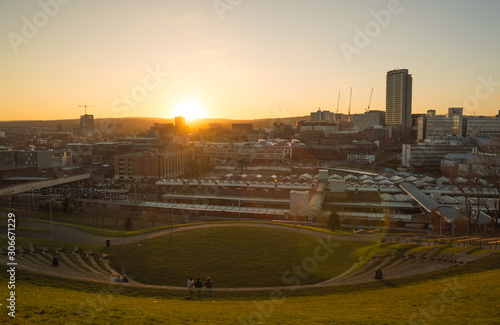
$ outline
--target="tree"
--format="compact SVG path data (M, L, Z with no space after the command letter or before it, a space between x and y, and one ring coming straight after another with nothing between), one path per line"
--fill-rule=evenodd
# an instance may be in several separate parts
M76 199L71 197L68 197L63 201L62 206L64 213L70 213L74 211L77 205L78 204ZM68 212L68 207L72 204L73 206L73 210L70 212Z
M124 227L126 231L130 231L133 227L133 222L131 218L129 217L127 217L124 224Z
M76 209L75 205L72 203L71 203L67 206L66 213L70 214L74 212Z
M450 180L452 184L458 191L464 199L464 208L459 210L462 216L466 219L468 224L468 228L467 235L472 235L473 226L475 226L478 218L473 218L473 209L474 199L477 195L477 190L474 185L478 183L477 178L478 175L474 173L469 172L468 174L467 183L460 177L455 178Z
M389 230L392 225L394 231L394 225L390 212L388 211L386 215L384 217L384 223L386 227L387 230Z
M434 234L438 233L442 233L446 231L450 231L451 227L449 222L447 222L445 218L439 213L438 208L434 208L431 212L429 218L429 222L431 223L433 230ZM461 220L466 220L465 218L461 218Z
M497 145L492 148L492 153L488 154L480 154L478 157L478 161L474 167L483 178L487 185L491 185L486 191L489 193L483 193L480 197L481 202L490 216L492 217L495 223L493 232L495 236L499 232L500 209L500 150ZM492 198L488 200L487 195Z
M335 209L331 209L333 210L330 210L330 214L327 223L327 227L332 230L340 230L341 228L341 222L340 217L338 213Z

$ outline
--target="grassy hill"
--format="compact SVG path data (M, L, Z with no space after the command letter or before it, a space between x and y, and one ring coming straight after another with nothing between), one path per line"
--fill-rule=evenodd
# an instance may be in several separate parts
M284 292L276 300L271 300L271 295L268 291L263 296L238 298L235 292L230 298L218 292L213 299L208 299L205 292L202 301L184 299L187 293L167 291L163 293L110 285L60 280L27 273L20 273L21 282L17 290L17 315L14 320L7 316L4 309L0 315L0 322L6 324L110 324L115 323L146 324L157 323L182 324L343 324L499 324L498 289L500 285L499 254L475 262L471 265L430 275L424 275L410 279L344 287L337 287L306 291ZM6 276L2 274L2 283L6 283ZM4 297L5 285L0 291ZM492 271L484 268L495 267Z
M309 268L315 268L313 259L316 248L320 245L315 237L285 230L250 227L213 227L215 228L196 229L155 238L136 244L112 247L109 251L111 265L117 270L126 269L128 275L133 275L137 281L150 284L182 286L190 276L194 278L210 276L218 287L249 287L290 285L283 283L282 276L288 270L293 271L294 265ZM301 283L317 283L333 277L348 269L358 257L351 254L357 248L368 246L369 242L357 242L343 241L338 243L339 247L323 261L317 263L317 270L308 275ZM327 253L321 248L321 255Z
M156 323L179 324L424 324L500 324L500 311L498 307L500 280L500 253L497 252L466 264L410 277L356 284L313 288L296 287L284 290L238 291L214 291L212 298L203 290L201 299L188 300L189 295L186 290L168 290L62 278L16 269L16 318L8 317L6 307L8 274L0 271L1 324L149 324ZM125 266L128 274L143 282L184 286L188 276L212 276L217 288L245 286L283 286L282 273L294 270L294 266L310 267L311 258L325 254L324 248L319 255L318 247L324 247L315 237L284 230L247 227L213 227L176 233L121 247L108 247L89 245L77 245L83 250L90 249L97 253L108 252L115 270ZM308 277L301 278L301 284L318 282L336 275L349 267L358 256L369 256L374 253L383 254L389 251L415 251L429 248L411 244L352 242L347 235L325 260L321 261L314 272L306 272ZM30 241L36 246L63 247L64 251L71 251L74 244L36 239L16 238L17 245L24 246ZM0 246L5 247L7 238L0 235ZM459 249L442 247L448 252Z

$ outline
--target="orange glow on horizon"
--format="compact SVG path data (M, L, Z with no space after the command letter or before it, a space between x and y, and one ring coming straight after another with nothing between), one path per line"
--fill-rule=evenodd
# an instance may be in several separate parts
M207 113L205 107L201 105L198 101L191 99L186 99L181 101L178 105L174 107L173 112L173 116L181 116L185 117L186 121L189 121L194 119L205 118L207 117Z

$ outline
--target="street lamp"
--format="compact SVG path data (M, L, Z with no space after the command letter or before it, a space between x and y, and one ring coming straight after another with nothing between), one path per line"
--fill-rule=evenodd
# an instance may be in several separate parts
M51 234L51 238L53 241L53 230L52 215L52 199L50 202L50 218Z

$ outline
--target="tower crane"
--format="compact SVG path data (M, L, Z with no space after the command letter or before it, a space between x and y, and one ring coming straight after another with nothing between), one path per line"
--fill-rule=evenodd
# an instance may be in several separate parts
M85 115L87 115L86 111L87 107L97 107L95 106L90 106L85 104L83 105L79 105L79 107L84 107L85 109Z
M368 106L365 110L366 114L367 113L369 112L372 99L373 92L374 88L372 86L372 88L369 101Z
M351 109L352 93L352 86L350 89L350 98L349 102L348 117L348 122L352 121L351 120Z
M336 112L336 119L338 119L339 111L340 96L341 92L339 90L338 96L338 100Z

